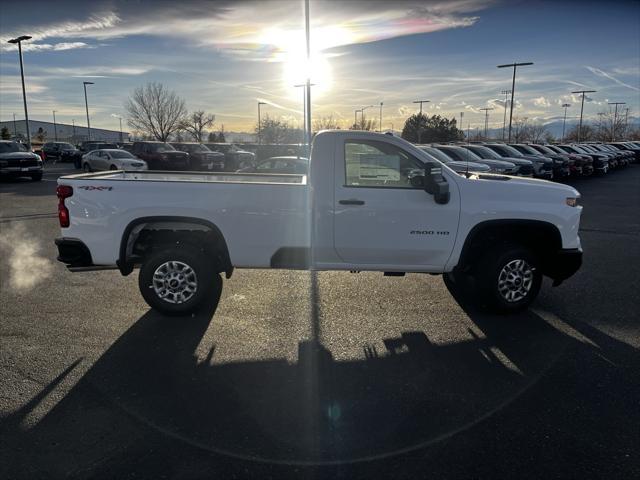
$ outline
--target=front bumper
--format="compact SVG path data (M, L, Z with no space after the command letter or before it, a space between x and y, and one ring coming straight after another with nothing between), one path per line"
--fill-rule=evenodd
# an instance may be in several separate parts
M581 248L576 249L564 249L557 251L554 255L550 256L543 268L543 273L554 280L553 285L555 286L560 285L560 283L570 277L578 271L582 264L583 253Z
M93 265L91 254L87 246L79 239L65 237L55 238L55 243L58 248L58 253L57 260L65 264L69 267L87 267Z
M10 167L0 167L0 175L15 176L25 175L29 175L34 173L43 172L43 166L16 167L12 166Z

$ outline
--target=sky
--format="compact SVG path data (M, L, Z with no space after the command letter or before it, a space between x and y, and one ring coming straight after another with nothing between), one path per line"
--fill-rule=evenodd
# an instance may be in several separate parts
M484 126L484 107L491 107L489 128L502 127L504 98L500 91L511 88L512 69L497 69L498 64L534 61L534 65L517 69L514 115L545 123L563 118L562 103L571 103L567 113L570 121L580 114L580 98L571 91L587 89L598 91L586 96L584 118L593 119L610 108L608 102L626 102L631 119L640 116L640 2L609 1L385 0L310 0L312 64L305 61L304 13L302 1L230 1L156 0L28 1L3 3L0 19L0 120L24 119L17 48L6 40L23 34L34 38L23 45L29 118L51 122L53 109L59 123L86 124L82 81L93 81L88 90L92 127L118 129L118 116L127 116L123 105L133 89L149 82L161 82L186 100L188 111L203 110L216 115L215 130L224 125L225 131L253 131L257 120L257 102L265 102L261 114L283 119L298 127L302 122L303 90L297 87L311 71L313 119L332 117L344 128L353 123L354 110L365 107L367 117L379 122L379 103L383 103L382 129L401 129L406 118L417 111L416 100L430 100L423 107L426 113L458 118L464 111L463 126Z

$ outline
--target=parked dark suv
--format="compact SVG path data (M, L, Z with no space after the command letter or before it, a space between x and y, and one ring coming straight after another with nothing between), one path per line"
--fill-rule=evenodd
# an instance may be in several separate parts
M34 181L41 181L43 174L43 163L41 159L37 154L28 151L26 147L20 143L12 141L0 141L0 176L4 178L6 177L13 178L24 176L29 177Z
M71 144L66 142L47 142L42 146L43 160L52 160L64 162L67 161L74 161L75 156L80 152Z
M208 143L204 145L212 151L222 153L225 158L225 170L228 171L234 172L240 169L250 167L255 167L256 163L256 155L253 153L245 150L233 144L212 143Z
M148 141L142 141L138 142L134 142L131 153L141 159L146 161L150 170L170 170L179 171L190 170L190 160L188 152L178 151L169 143Z
M190 155L190 164L192 170L207 171L225 171L225 155L222 153L212 151L204 145L197 143L190 142L188 143L179 143L173 142L170 144L178 150L186 152Z

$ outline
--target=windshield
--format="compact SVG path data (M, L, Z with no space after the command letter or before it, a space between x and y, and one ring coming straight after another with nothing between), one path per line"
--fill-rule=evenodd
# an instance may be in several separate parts
M205 146L201 144L181 144L183 145L179 145L178 149L189 153L204 152L209 152L210 150Z
M122 150L119 150L115 151L110 151L109 154L112 158L123 159L131 159L135 158L133 155L126 151Z
M460 147L436 147L440 150L444 152L448 155L455 160L460 161L469 161L473 162L482 161L482 159L469 150L464 149Z
M478 146L471 145L463 147L473 152L482 159L486 159L501 160L502 157L496 153L496 152L489 148L484 146Z
M153 143L155 144L150 144L150 148L152 151L159 152L165 152L176 151L176 149L171 145L167 143Z
M545 146L541 145L536 145L531 147L533 148L539 152L546 154L555 154L558 152L555 152L549 148Z
M3 142L1 143L0 144L0 153L22 152L26 152L27 150L25 146L19 143L15 142Z
M541 153L532 147L528 145L523 145L521 144L517 146L526 153L528 154L537 155L541 155Z
M445 154L437 149L433 147L429 147L423 146L421 147L419 147L419 148L432 156L443 163L447 163L452 161L450 157L449 157Z
M58 145L61 150L72 150L76 148L72 145L68 143L59 143Z
M511 157L518 158L523 157L522 153L510 146L506 145L491 145L488 147L497 152L503 157Z

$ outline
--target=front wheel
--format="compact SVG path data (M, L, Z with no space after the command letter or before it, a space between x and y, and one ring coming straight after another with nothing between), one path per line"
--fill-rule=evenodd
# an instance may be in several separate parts
M174 316L191 314L206 307L214 309L217 305L222 284L222 280L219 274L215 272L210 260L201 253L183 248L168 248L151 255L142 265L139 276L139 287L142 295L149 306L164 314Z
M88 162L85 162L83 166L83 168L84 172L88 173L92 172L91 166L90 166Z
M478 263L474 273L474 278L478 289L479 299L492 310L501 313L509 313L519 311L528 307L537 296L541 287L542 277L538 259L530 249L515 245L505 245L489 251Z
M40 172L32 173L30 176L32 181L41 181L43 177L43 173L41 170Z

